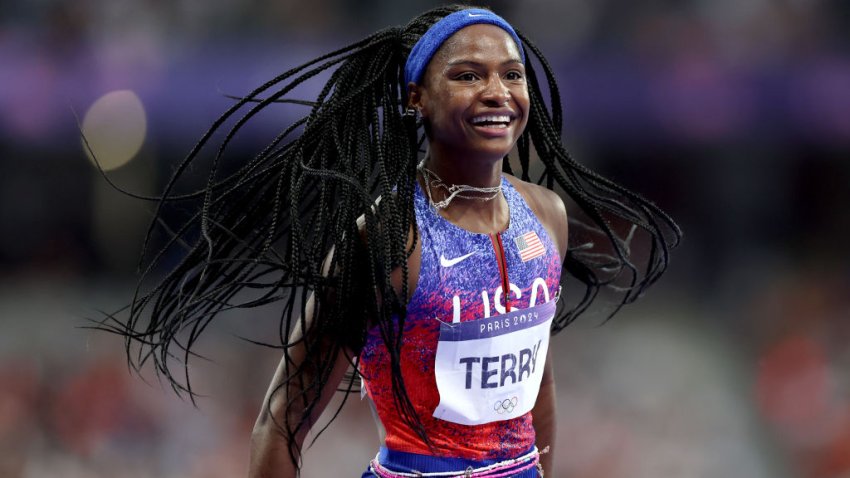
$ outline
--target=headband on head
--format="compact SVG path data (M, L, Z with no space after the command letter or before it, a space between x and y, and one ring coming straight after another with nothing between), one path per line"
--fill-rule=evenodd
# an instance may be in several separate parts
M501 28L511 35L517 46L523 63L525 62L524 52L520 39L509 23L491 11L483 9L466 9L449 14L431 26L412 48L405 65L405 85L411 82L419 84L427 66L433 56L442 44L451 36L464 27L475 24L491 24Z

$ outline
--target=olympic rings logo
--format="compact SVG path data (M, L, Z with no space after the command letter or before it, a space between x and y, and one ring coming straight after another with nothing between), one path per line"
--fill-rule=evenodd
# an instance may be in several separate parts
M515 396L509 399L497 400L494 405L494 410L499 414L510 413L514 410L518 403L518 398Z

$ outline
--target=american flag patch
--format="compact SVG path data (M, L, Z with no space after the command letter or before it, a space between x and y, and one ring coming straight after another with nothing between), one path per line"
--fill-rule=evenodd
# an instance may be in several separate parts
M518 248L522 262L526 262L532 259L543 256L545 252L545 248L537 235L533 230L520 236L515 237L514 240Z

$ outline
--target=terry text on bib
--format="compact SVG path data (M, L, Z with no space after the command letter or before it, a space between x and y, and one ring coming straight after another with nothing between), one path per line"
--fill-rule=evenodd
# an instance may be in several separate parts
M555 313L555 300L538 306L484 319L451 324L442 323L435 361L435 374L441 401L433 413L436 418L462 424L473 425L515 418L528 412L534 406L542 377L548 345L550 325Z

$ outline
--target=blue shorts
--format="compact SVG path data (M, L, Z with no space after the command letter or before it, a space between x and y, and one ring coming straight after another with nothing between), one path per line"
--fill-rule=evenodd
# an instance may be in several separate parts
M437 457L390 450L382 446L379 453L378 460L381 464L394 471L407 473L424 472L438 472L457 471L461 473L469 467L480 468L502 461L505 459L474 460L446 457ZM511 476L511 478L539 478L536 466ZM360 478L372 478L376 476L367 468Z

